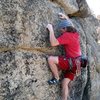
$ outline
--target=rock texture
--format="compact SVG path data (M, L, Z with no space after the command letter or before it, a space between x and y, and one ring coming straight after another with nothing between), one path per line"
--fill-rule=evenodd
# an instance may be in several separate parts
M78 5L76 1L77 0L61 0L63 1L59 0L51 0L54 1L60 5L62 8L63 6L63 8L67 14L71 14L77 12L79 9Z
M47 59L46 58L50 55L59 55L63 54L61 47L56 48L58 47L53 48L50 46L48 34L46 29L45 28L48 23L52 23L54 25L56 38L57 37L61 34L57 31L57 27L56 24L59 23L58 15L56 15L60 12L63 12L69 14L76 15L73 13L81 13L75 17L72 17L72 20L75 26L79 32L81 36L81 44L82 52L84 55L88 55L89 62L89 66L85 69L82 69L82 75L75 78L75 79L72 83L71 81L69 88L70 88L69 99L67 100L99 100L100 96L100 70L99 66L100 66L99 62L100 58L98 49L98 45L97 41L98 39L96 31L96 26L98 26L98 22L91 14L87 5L85 0L76 0L78 1L72 0L19 0L0 0L0 100L60 100L61 96L61 90L60 85L52 86L47 85L47 80L51 78L51 73L48 67ZM85 14L87 13L88 17L83 15ZM87 12L85 13L83 14L83 10ZM84 2L83 4L81 3ZM83 16L84 18L81 17Z

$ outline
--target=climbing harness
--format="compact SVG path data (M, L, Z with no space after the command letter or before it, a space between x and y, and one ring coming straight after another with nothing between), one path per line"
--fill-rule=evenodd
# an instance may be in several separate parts
M82 75L81 74L81 67L85 68L88 64L88 60L87 57L83 56L78 56L80 57L72 58L67 58L68 60L69 65L70 69L70 70L73 74L72 70L73 66L73 59L75 62L75 64L77 68L76 71L76 76Z
M82 75L81 74L81 64L80 57L75 59L75 63L77 68L76 72L76 76Z

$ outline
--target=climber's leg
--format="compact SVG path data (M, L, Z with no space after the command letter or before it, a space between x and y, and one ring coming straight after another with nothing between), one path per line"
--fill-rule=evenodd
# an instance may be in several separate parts
M56 56L57 57L53 56L51 56L48 58L48 62L51 70L54 77L55 78L58 80L59 80L59 76L57 64L58 64L58 57Z
M62 83L62 100L67 100L68 94L68 85L71 80L68 78L64 78L64 79Z

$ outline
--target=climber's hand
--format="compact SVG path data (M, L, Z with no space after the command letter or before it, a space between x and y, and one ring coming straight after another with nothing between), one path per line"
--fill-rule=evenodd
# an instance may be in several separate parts
M59 15L59 18L64 19L69 19L69 17L62 13L57 14Z
M52 24L48 24L46 28L47 28L49 32L53 32L53 28Z
M69 21L72 25L74 28L74 25L70 19L69 18L69 17L62 13L57 14L59 15L59 18L64 19L70 20Z

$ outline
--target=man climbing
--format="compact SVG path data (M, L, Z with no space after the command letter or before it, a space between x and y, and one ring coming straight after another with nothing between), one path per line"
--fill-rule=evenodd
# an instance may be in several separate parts
M80 41L79 42L80 38L80 37L78 33L74 27L73 23L71 21L68 17L68 16L65 15L61 13L59 13L59 18L60 16L61 21L59 25L59 28L62 34L60 37L56 38L54 34L53 26L50 24L47 25L47 29L49 30L49 35L51 46L54 46L63 45L65 50L66 55L64 56L52 56L48 57L48 62L53 75L53 78L48 81L49 85L56 84L60 83L59 82L59 79L58 68L62 70L65 70L66 72L64 76L64 78L62 84L62 100L67 100L68 94L68 85L70 81L74 79L75 74L80 70L80 64L79 60L75 60L77 59L81 56ZM77 61L77 65L76 63Z

